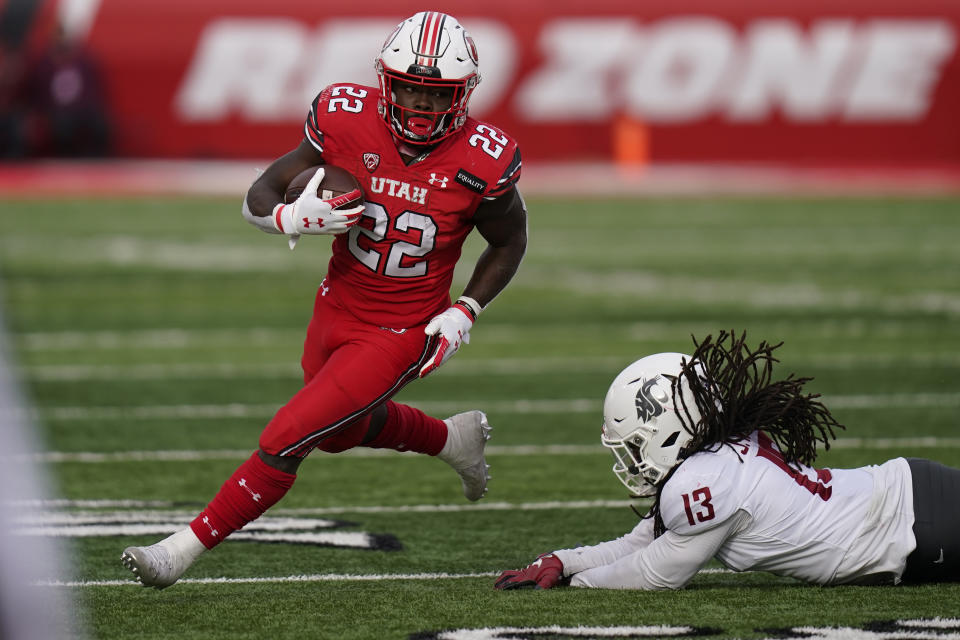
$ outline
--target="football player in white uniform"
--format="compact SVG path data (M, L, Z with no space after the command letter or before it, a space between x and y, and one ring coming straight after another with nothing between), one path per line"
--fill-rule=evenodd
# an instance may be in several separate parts
M545 553L524 569L502 572L495 584L496 589L549 588L557 585L625 589L676 589L685 586L712 557L734 571L765 571L815 584L885 584L960 581L960 471L925 459L897 459L857 469L812 469L818 443L826 448L840 426L815 394L803 393L807 378L772 379L773 351L780 346L761 343L755 351L745 346L745 337L723 332L698 344L692 356L665 352L640 359L618 374L605 398L602 443L615 454L614 473L634 495L655 497L650 511L630 533L605 543Z

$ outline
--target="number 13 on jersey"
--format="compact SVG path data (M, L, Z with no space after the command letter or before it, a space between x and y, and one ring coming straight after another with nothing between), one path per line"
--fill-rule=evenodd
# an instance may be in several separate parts
M709 487L702 487L689 494L682 494L685 512L689 524L692 526L700 522L705 522L714 519L715 515L714 507L711 502L712 498Z

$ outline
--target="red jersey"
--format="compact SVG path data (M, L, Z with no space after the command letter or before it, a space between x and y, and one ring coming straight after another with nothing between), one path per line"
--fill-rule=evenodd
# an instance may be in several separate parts
M397 329L423 324L450 305L450 286L465 238L473 228L472 217L483 200L496 198L510 189L519 179L521 163L517 143L500 129L468 117L463 127L409 165L404 163L391 132L378 113L378 88L345 83L328 86L315 98L305 124L305 135L327 163L342 167L357 177L363 188L366 206L361 219L348 233L336 236L326 278L331 290L359 319L377 325Z

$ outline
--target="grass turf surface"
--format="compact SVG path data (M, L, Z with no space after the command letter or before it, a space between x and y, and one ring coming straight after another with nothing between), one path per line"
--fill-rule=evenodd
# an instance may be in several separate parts
M530 249L518 276L476 324L470 344L434 376L409 386L398 398L441 416L472 408L485 408L493 425L491 494L476 507L462 505L457 479L441 462L416 455L313 455L304 463L296 486L268 516L327 517L350 523L342 530L392 534L404 545L398 552L232 541L200 559L187 578L233 578L241 582L185 582L160 593L131 586L118 558L123 546L153 542L157 534L73 538L78 613L92 638L410 638L446 629L498 627L692 625L725 637L767 637L773 629L805 625L857 627L875 620L958 616L960 586L823 589L765 575L706 572L675 594L583 590L494 593L491 573L525 564L542 551L620 536L637 521L626 506L576 502L625 499L598 440L601 402L608 383L625 364L652 351L690 350L690 338L725 329L747 330L752 342L783 340L780 373L808 374L847 430L842 444L821 456L820 466L856 466L910 454L960 466L957 423L960 363L960 201L949 199L722 199L530 201ZM315 292L329 255L327 239L305 238L295 251L242 223L234 200L170 199L6 201L0 214L0 273L8 337L51 456L46 464L63 498L74 500L139 500L147 506L100 506L104 518L167 514L189 519L253 447L264 423L297 387L299 350ZM454 290L461 288L481 247L474 237L467 246ZM123 454L131 452L144 459L103 456L78 460L78 453ZM933 438L931 447L900 439L919 437ZM295 575L328 576L294 583ZM423 573L473 577L412 577Z

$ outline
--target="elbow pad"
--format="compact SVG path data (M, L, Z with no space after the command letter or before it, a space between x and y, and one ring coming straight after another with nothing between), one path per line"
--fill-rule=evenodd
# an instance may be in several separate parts
M243 200L242 215L247 222L265 232L273 234L278 234L282 233L275 226L272 215L264 216L255 216L248 206L246 195Z

